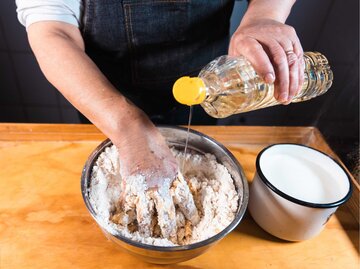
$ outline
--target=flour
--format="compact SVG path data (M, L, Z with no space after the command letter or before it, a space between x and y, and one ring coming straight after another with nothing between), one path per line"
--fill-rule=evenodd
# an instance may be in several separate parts
M230 224L234 218L238 205L239 197L230 174L224 166L218 163L213 155L209 154L202 155L192 152L186 153L184 177L180 174L173 183L167 182L157 191L147 191L145 179L143 176L137 176L126 179L127 184L123 184L120 175L120 168L118 154L116 146L106 147L104 152L99 156L93 168L90 191L90 202L104 228L114 235L119 234L135 241L151 245L164 246L186 245L202 241L217 234ZM175 149L171 150L180 164L183 159L184 153Z

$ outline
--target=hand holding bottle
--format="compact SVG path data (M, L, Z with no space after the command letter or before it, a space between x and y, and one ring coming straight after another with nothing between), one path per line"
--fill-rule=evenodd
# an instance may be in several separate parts
M293 98L301 88L304 80L304 71L303 50L294 28L274 19L265 18L254 15L254 11L250 9L231 39L229 49L229 55L234 56L238 56L243 55L249 60L258 74L263 78L266 83L274 83L275 87L274 97L284 104L289 104Z

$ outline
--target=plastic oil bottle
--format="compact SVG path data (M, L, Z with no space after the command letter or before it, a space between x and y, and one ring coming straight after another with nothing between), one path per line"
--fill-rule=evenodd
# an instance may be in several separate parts
M177 80L173 87L173 95L178 102L189 106L193 105L200 104L209 115L216 118L223 118L235 114L254 110L281 104L274 97L274 85L265 83L262 78L258 76L251 64L244 56L234 57L224 55L217 58L204 67L197 77L183 77ZM302 88L292 100L292 102L299 102L308 100L325 93L332 86L333 74L325 56L317 52L305 52L304 55L305 66L304 81Z

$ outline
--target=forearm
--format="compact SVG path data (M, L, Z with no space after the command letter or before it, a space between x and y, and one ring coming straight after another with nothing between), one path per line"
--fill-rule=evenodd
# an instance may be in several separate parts
M241 23L245 24L249 21L253 20L254 18L271 19L284 23L289 15L292 7L297 0L251 0L248 8Z
M124 124L128 124L131 119L138 117L138 110L131 104L115 89L92 61L85 53L82 38L79 31L76 27L62 23L52 22L42 22L31 25L28 29L29 42L43 72L47 78L65 97L106 135L111 138L126 128L121 128Z

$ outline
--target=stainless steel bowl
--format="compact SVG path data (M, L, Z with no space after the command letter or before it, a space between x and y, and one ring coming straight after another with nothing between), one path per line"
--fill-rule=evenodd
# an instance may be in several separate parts
M203 241L188 245L171 247L165 247L143 244L117 234L113 234L101 225L101 220L94 210L89 200L89 188L91 184L91 176L92 168L98 157L106 147L113 145L110 140L106 140L99 145L92 153L89 157L83 169L81 180L81 187L83 198L87 208L92 216L108 238L127 252L147 262L159 264L170 264L185 261L193 258L203 253L229 233L239 224L246 210L249 194L247 181L241 166L236 159L223 145L211 138L197 131L190 130L188 145L189 149L201 154L210 153L216 156L217 160L227 168L232 177L239 196L239 203L235 218L226 228L219 233ZM167 141L169 145L178 148L184 148L187 134L186 129L179 127L159 127L160 131Z

